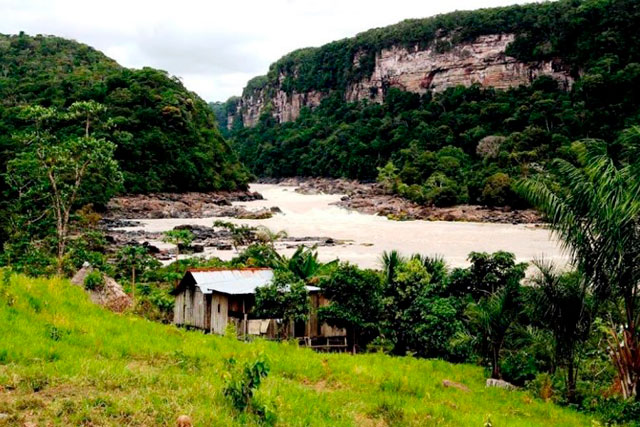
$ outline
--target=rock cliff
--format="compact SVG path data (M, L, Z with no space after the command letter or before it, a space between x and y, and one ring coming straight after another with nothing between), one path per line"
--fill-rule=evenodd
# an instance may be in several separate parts
M515 34L490 34L477 37L471 41L455 44L447 37L439 37L422 49L418 44L412 47L393 46L376 53L373 71L369 76L350 83L342 89L346 100L351 102L367 99L373 102L383 102L387 89L394 88L422 94L428 91L438 92L459 85L469 86L476 83L486 87L504 89L528 84L539 76L548 76L559 82L560 87L569 90L574 80L560 59L531 62L521 62L505 53L509 44L515 40ZM262 87L245 93L237 105L236 118L241 116L244 126L254 126L267 107L277 122L295 121L303 107L316 107L331 91L312 91L301 93L285 90L283 86L288 75L280 74L276 85ZM353 56L353 67L357 69L364 51ZM295 69L292 78L297 78Z

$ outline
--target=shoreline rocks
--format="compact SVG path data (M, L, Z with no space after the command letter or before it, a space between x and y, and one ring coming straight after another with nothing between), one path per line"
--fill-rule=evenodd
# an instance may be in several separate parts
M335 205L344 208L367 214L384 216L393 220L461 221L466 222L500 223L511 224L532 224L543 223L541 215L533 209L512 209L508 207L497 207L493 208L476 205L460 205L449 207L437 207L420 205L400 196L386 193L378 183L365 183L353 180L343 179L294 177L281 179L262 179L261 183L277 184L287 186L296 186L295 192L302 194L345 194Z
M234 192L188 193L158 193L134 195L127 195L115 197L108 203L105 219L114 221L133 218L144 219L213 217L222 216L235 216L248 212L242 207L232 206L232 202L244 202L264 199L258 192L244 191L232 191Z

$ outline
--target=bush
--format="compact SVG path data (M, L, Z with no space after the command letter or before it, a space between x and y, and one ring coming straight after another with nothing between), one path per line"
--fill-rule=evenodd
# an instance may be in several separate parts
M536 360L533 355L526 351L516 351L507 353L501 363L501 370L504 379L518 386L523 386L526 382L534 379L538 371Z
M275 414L265 405L256 401L254 395L261 384L263 378L267 376L270 369L268 363L264 357L260 357L252 363L246 363L241 371L237 369L236 361L233 357L227 360L227 365L231 374L227 377L224 389L224 394L230 401L235 409L240 412L250 412L256 415L265 423L271 425L275 424Z
M481 197L482 203L488 206L496 206L513 205L516 196L515 195L511 188L512 182L511 178L507 174L499 172L487 178Z
M596 413L608 424L623 424L636 427L636 426L640 426L640 402L631 400L625 400L619 397L600 398L591 408Z
M98 270L93 270L85 277L84 284L85 289L90 290L96 290L101 289L104 285L104 277L102 273Z

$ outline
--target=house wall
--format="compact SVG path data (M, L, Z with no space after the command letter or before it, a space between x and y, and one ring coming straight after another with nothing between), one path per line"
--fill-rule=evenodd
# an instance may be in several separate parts
M228 311L229 301L227 296L223 294L216 294L214 293L212 297L211 310L211 332L218 334L224 334L227 326L228 320Z
M176 296L174 308L174 324L193 327L223 335L229 322L235 323L239 334L243 334L245 326L242 315L244 299L245 310L250 314L254 302L252 296L229 296L219 293L214 293L210 295L204 295L196 285L187 286ZM311 311L310 316L305 326L305 336L312 337L340 337L346 335L346 330L332 327L325 323L320 323L318 316L318 308L328 305L329 301L318 293L312 293L310 297L311 301ZM261 335L272 338L276 335L275 321L273 321L267 333ZM292 324L291 332L295 331Z
M202 329L207 329L206 314L207 310L205 302L205 297L197 287L187 287L177 295L174 307L174 324L195 327Z
M329 300L319 293L314 293L310 295L311 303L311 311L309 319L307 323L307 336L312 337L337 337L346 335L346 331L344 329L331 327L326 323L320 323L318 316L318 308L329 305Z
M174 310L174 314L173 323L177 325L184 325L184 307L185 293L181 292L175 296Z

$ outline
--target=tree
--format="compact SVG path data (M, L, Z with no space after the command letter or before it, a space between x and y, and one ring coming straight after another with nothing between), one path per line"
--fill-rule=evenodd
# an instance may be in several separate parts
M131 271L131 287L132 299L135 298L136 276L140 276L142 274L148 269L158 265L159 263L154 257L149 254L147 249L143 246L137 246L127 245L120 249L117 254L116 261L120 269Z
M507 334L514 323L522 307L520 296L520 282L511 278L506 286L489 295L482 298L476 303L470 304L466 312L474 338L481 349L485 350L490 359L492 371L491 378L501 379L500 362L501 351Z
M488 206L496 206L513 205L514 199L514 194L511 189L512 181L508 174L499 172L487 178L481 195L483 203Z
M275 242L281 239L288 237L288 233L284 230L282 230L275 232L271 230L265 226L257 226L255 233L255 237L261 242L269 245L273 247Z
M188 248L192 243L195 237L193 233L189 230L185 229L176 229L170 230L164 233L163 241L172 244L176 245L177 249L177 254L179 257L181 247Z
M398 176L398 170L390 160L384 167L378 167L377 170L378 174L377 181L382 184L382 185L386 192L394 193L397 191L400 180Z
M578 271L589 283L595 297L601 300L608 298L622 301L624 322L621 337L612 329L610 348L612 360L618 372L621 387L625 397L634 397L640 401L640 305L638 293L640 288L640 164L640 128L636 127L625 131L621 138L611 144L595 140L588 140L575 146L579 164L575 165L565 160L557 159L553 162L552 175L559 185L552 184L543 178L530 179L519 182L518 188L522 195L546 215L552 230L570 253Z
M383 251L380 261L381 265L382 264L384 276L385 283L387 286L392 283L395 276L396 270L400 265L406 262L405 258L401 256L399 252L395 250L389 251L391 252Z
M260 317L282 319L285 326L284 330L285 336L288 336L288 326L292 323L307 320L310 312L310 303L308 291L303 281L299 280L291 272L280 270L275 270L274 278L271 284L256 289L254 311L255 315Z
M510 281L520 281L525 277L526 263L515 263L515 258L514 254L503 251L498 251L491 254L484 252L474 252L470 253L468 258L472 265L465 269L457 269L453 271L448 288L449 292L458 296L470 295L475 300L494 294L498 290L505 287Z
M561 364L567 368L566 384L568 401L574 403L578 373L577 367L580 359L580 346L588 339L591 326L593 311L593 300L582 277L575 272L558 273L552 264L538 261L534 262L539 272L532 280L533 286L531 300L533 314L546 328L552 332L554 338L553 343L556 365Z
M413 258L407 261L399 263L390 282L385 283L384 296L384 331L394 342L394 354L405 355L408 349L415 349L415 326L421 319L420 304L427 298L431 281L431 276L419 258Z
M363 270L348 263L341 263L333 272L330 277L323 280L320 284L324 296L330 301L328 305L319 308L319 318L330 325L346 329L353 353L355 354L359 343L363 344L377 336L380 330L380 320L382 316L383 308L382 282L380 276L372 270Z
M73 210L77 208L83 194L99 184L101 193L106 200L118 190L122 180L118 165L113 158L116 146L112 142L90 136L90 122L103 108L97 103L75 103L70 107L67 115L50 108L34 107L26 107L24 117L34 122L34 130L25 141L25 149L9 162L7 168L7 181L12 190L16 192L22 205L38 206L44 204L45 214L51 212L54 218L57 244L56 256L58 274L62 273L63 263ZM53 131L55 123L69 117L74 118L81 113L86 119L84 136L55 135Z

